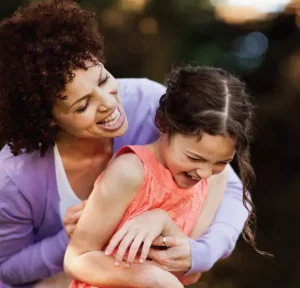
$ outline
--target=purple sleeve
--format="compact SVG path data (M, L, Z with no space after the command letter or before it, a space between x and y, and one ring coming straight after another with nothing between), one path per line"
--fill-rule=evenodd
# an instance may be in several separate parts
M45 239L35 244L31 212L31 207L27 201L13 183L6 178L0 190L0 224L1 228L0 233L0 280L10 285L24 285L52 275L61 271L65 249L68 243L68 238L64 230L62 230L54 236Z
M192 260L192 266L186 275L194 273L206 271L210 269L219 259L227 257L231 254L235 246L237 240L242 230L248 215L248 213L242 202L242 185L241 181L232 168L230 166L230 171L226 189L223 199L214 219L207 231L203 234L204 235L196 240L190 239L191 254Z

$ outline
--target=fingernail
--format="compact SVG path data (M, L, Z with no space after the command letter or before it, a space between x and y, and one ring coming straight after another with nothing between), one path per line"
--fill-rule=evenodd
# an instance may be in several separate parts
M114 261L115 266L119 266L120 264L120 262L116 260L115 263Z
M107 249L105 252L105 255L110 255L110 253Z
M139 263L144 263L145 260L142 258L140 260L139 258Z
M126 263L126 267L130 267L131 265L131 263Z

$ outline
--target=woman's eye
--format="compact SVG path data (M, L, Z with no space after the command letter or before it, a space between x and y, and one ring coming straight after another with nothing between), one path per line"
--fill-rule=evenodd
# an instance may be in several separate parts
M98 84L100 85L98 86L105 84L108 80L110 77L110 75L108 74L106 74L106 78Z
M79 108L79 109L76 110L77 113L84 113L82 112L86 111L87 107L88 109L90 98L88 98L84 106Z

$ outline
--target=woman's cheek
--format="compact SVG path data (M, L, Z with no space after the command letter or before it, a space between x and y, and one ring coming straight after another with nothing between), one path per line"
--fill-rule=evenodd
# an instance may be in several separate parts
M76 124L81 127L83 127L90 126L94 124L96 120L95 118L95 114L90 112L86 112L86 114L82 115L76 119Z

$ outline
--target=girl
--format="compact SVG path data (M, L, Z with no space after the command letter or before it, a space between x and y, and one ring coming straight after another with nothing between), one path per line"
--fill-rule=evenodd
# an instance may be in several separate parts
M140 247L143 247L138 258L140 263L145 263L151 245L166 245L167 237L160 243L154 240L160 235L167 236L170 231L165 231L165 224L158 221L153 227L132 225L130 219L151 209L164 209L183 232L175 231L171 233L184 233L193 237L199 237L197 230L194 230L203 204L208 192L208 177L221 173L236 154L246 189L251 184L254 176L249 160L249 134L251 126L252 107L245 89L245 85L238 79L221 69L185 66L173 69L168 77L166 94L162 96L156 113L155 122L161 134L157 141L145 146L126 146L119 150L105 171L97 180L65 254L65 271L78 280L95 286L110 287L108 272L99 273L100 262L99 251L104 249L107 255L116 252L114 264L123 268L122 259L128 250L127 265L135 269L133 262ZM167 271L158 271L156 277L166 279L165 287L182 287L181 283ZM135 287L131 281L127 283L119 282L120 287ZM70 287L90 287L74 281ZM246 191L243 196L247 198ZM106 246L112 236L110 243Z

